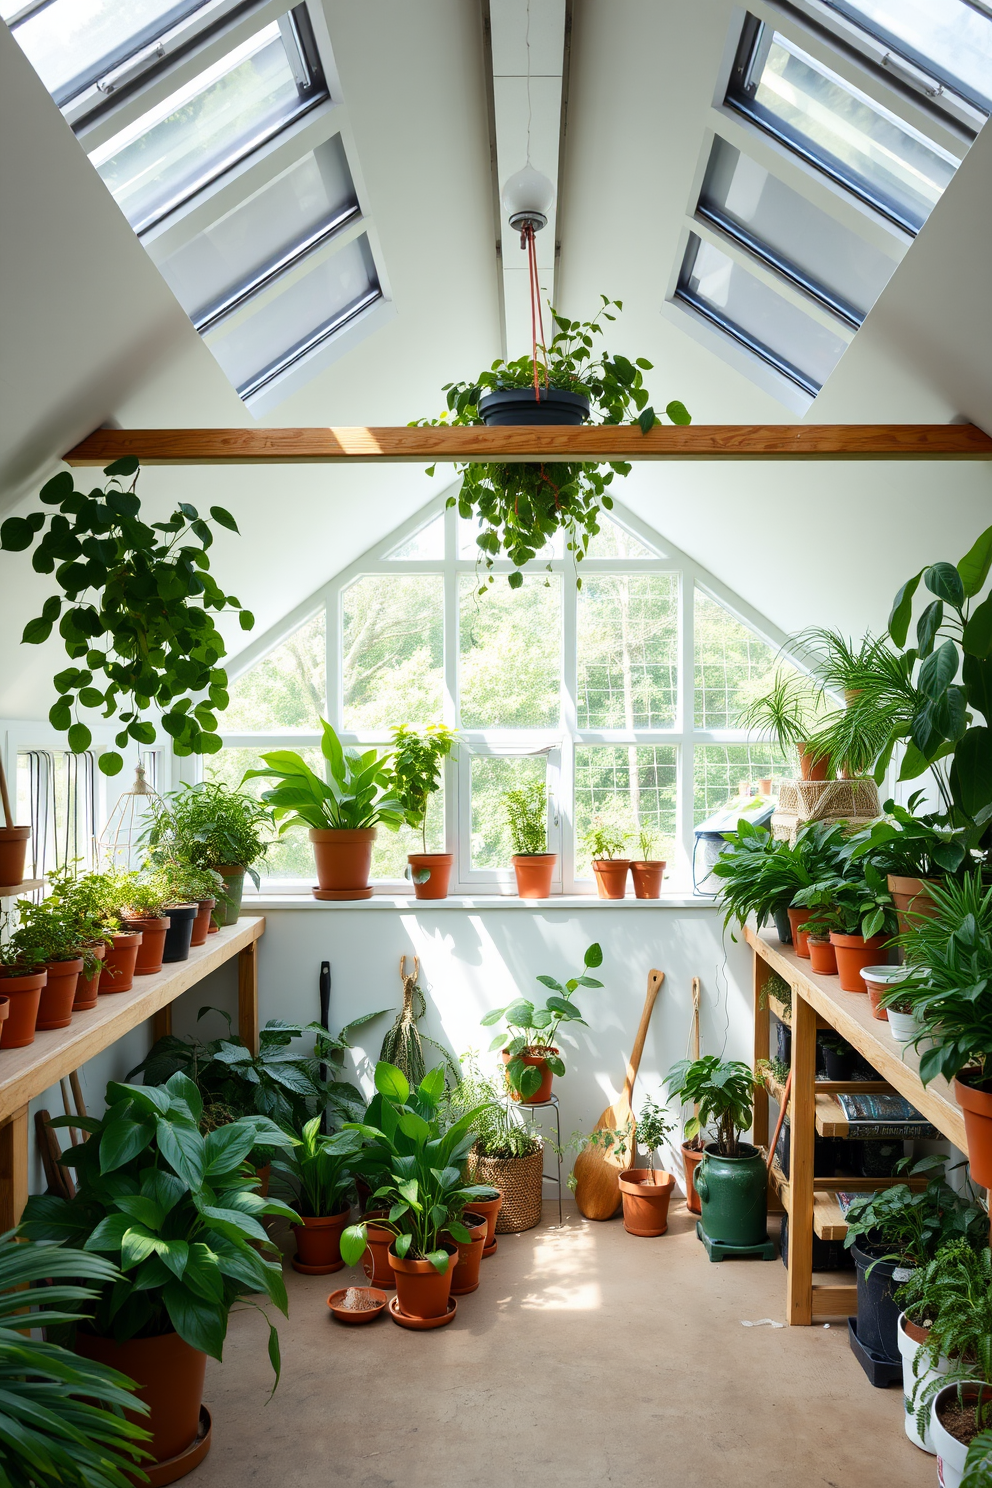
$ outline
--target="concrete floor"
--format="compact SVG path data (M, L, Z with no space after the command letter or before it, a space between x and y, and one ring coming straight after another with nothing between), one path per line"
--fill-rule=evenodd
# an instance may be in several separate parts
M223 1366L209 1362L205 1398L213 1414L213 1449L191 1480L199 1488L246 1488L253 1483L291 1488L461 1488L480 1481L517 1488L543 1481L555 1488L668 1488L686 1484L714 1488L935 1488L935 1460L909 1444L902 1427L902 1391L872 1389L849 1350L846 1328L742 1328L741 1320L784 1316L784 1271L780 1260L709 1263L682 1202L675 1204L667 1236L648 1240L627 1235L620 1222L586 1223L570 1208L563 1231L553 1230L550 1203L542 1226L521 1235L499 1237L498 1253L484 1262L482 1287L460 1301L455 1323L431 1333L411 1333L384 1318L363 1328L335 1324L324 1305L328 1292L358 1277L347 1270L329 1278L302 1277L287 1268L291 1318L279 1321L284 1374L272 1402L263 1324L250 1309L232 1317Z

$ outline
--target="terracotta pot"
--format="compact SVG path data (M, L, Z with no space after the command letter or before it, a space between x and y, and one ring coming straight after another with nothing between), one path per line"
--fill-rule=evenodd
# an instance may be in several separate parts
M445 853L407 855L416 898L426 900L444 899L447 895L454 855ZM415 875L426 870L430 876L424 881L419 883Z
M897 967L884 965L862 967L860 974L868 994L873 1016L881 1021L888 1021L888 1010L880 1006L881 999L906 976L906 968L902 966Z
M622 1197L624 1228L631 1234L644 1237L656 1237L664 1234L668 1227L668 1210L675 1183L675 1175L659 1170L632 1168L619 1173L619 1184Z
M512 1100L530 1105L547 1104L551 1099L553 1079L553 1072L548 1066L545 1056L524 1052L520 1057L525 1065L533 1066L541 1070L542 1076L540 1085L533 1095L525 1099L511 1090ZM511 1055L506 1051L502 1051L503 1064L509 1066ZM548 1051L556 1056L559 1051L555 1046ZM509 1089L509 1079L507 1083Z
M878 961L878 953L884 948L889 936L877 935L867 940L862 935L844 935L831 931L830 940L835 950L840 984L841 989L850 992L864 993L866 989L860 974L862 968Z
M344 1264L340 1252L340 1237L350 1218L350 1205L331 1216L301 1216L298 1224L293 1225L297 1248L297 1254L293 1264L299 1264L315 1274L326 1274L342 1269Z
M9 1014L11 1005L9 996L0 995L0 1025L6 1020Z
M937 911L937 905L930 893L930 887L942 887L941 880L928 880L889 874L887 878L887 887L895 905L900 935L906 933L923 918L932 917Z
M557 857L556 853L529 855L515 855L512 859L517 884L518 896L522 898L548 898L551 894L551 888Z
M73 1005L73 1012L89 1010L97 1005L99 986L103 962L107 948L105 941L87 947L100 963L93 975L87 978L81 972L78 980Z
M836 955L833 947L829 940L819 940L807 936L808 952L812 971L817 974L824 975L836 975L838 970Z
M370 898L373 894L369 882L373 845L377 835L376 828L348 830L344 829L311 829L308 833L314 852L318 882L318 887L312 891L315 898L323 900L356 900Z
M830 762L829 756L815 756L811 753L808 745L804 743L799 745L799 758L801 778L805 780L818 781L824 781L828 778Z
M793 944L797 956L809 960L808 935L803 927L810 917L812 910L802 907L790 907L787 912L792 933Z
M487 1217L473 1210L464 1212L461 1219L472 1236L471 1242L454 1241L448 1234L443 1237L456 1245L457 1253L452 1274L450 1294L456 1296L466 1295L477 1290L480 1283L480 1270L488 1229Z
M138 948L133 975L140 976L156 974L162 970L165 940L170 924L169 916L121 916L126 929L140 931L142 938Z
M758 780L759 793L763 795L771 795L772 791L772 777L763 777Z
M66 1027L71 1023L74 1000L80 972L84 969L82 957L71 960L51 962L46 966L47 980L42 990L36 1025L37 1030L44 1031Z
M704 1154L702 1149L695 1149L688 1143L683 1143L681 1147L684 1166L686 1189L686 1204L690 1212L701 1215L701 1202L696 1192L694 1179L696 1170Z
M271 1163L267 1163L260 1166L256 1167L255 1172L257 1183L257 1191L260 1196L264 1197L268 1197L271 1174Z
M7 1017L0 1026L0 1048L16 1048L26 1046L34 1042L37 1016L43 987L48 977L45 970L11 977L0 977L0 991L9 1001Z
M152 1441L146 1445L157 1461L164 1461L183 1453L195 1440L198 1433L207 1354L191 1347L175 1332L150 1338L132 1339L122 1343L76 1330L75 1351L84 1357L108 1365L136 1382L138 1396L150 1407L147 1417L128 1412L128 1416L152 1432Z
M7 889L21 885L24 880L24 875L27 846L31 833L30 827L12 826L0 826L0 885Z
M244 865L217 865L216 871L224 878L224 896L219 902L214 913L218 924L216 928L232 926L236 924L241 912L242 900L246 870Z
M392 1290L395 1286L394 1274L389 1262L388 1251L395 1237L392 1231L376 1225L374 1220L386 1218L387 1210L378 1210L365 1214L367 1245L361 1263L366 1277L372 1286Z
M162 959L164 963L174 963L188 960L193 926L198 914L198 904L169 905L169 927L166 933Z
M656 899L660 896L665 869L667 865L665 860L652 860L650 861L635 861L631 863L630 868L636 899Z
M141 931L125 931L114 934L106 950L99 986L100 995L132 990L136 961L143 937Z
M497 1219L503 1203L503 1194L494 1188L495 1197L488 1200L481 1200L477 1198L472 1200L472 1212L478 1214L487 1220L487 1232L485 1238L485 1249L489 1250L494 1246L496 1231Z
M458 1253L457 1248L452 1241L439 1244L449 1255L449 1263L444 1274L439 1273L430 1261L398 1257L392 1247L388 1250L388 1261L394 1273L399 1310L408 1316L426 1319L444 1316L448 1309L452 1278Z
M197 947L205 945L211 922L211 913L217 902L214 897L197 901L197 913L193 923L190 943L191 947Z
M981 1074L976 1068L961 1071L953 1083L955 1096L964 1113L968 1157L971 1176L974 1183L986 1188L992 1188L992 1093L978 1089L972 1081ZM0 983L4 990L10 990L6 984ZM0 1045L6 1041L0 1036Z
M624 859L594 860L592 865L596 882L598 896L602 899L623 899L626 894L626 882L631 860Z

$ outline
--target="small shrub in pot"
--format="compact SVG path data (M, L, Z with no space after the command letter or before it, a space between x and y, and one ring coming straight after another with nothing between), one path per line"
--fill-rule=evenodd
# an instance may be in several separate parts
M740 1061L723 1061L709 1054L695 1060L679 1060L668 1073L665 1082L672 1096L684 1104L698 1105L698 1115L693 1115L685 1125L686 1137L693 1138L705 1128L716 1129L718 1138L705 1146L703 1159L694 1176L695 1189L702 1203L702 1226L709 1239L737 1246L757 1245L766 1242L767 1174L764 1159L755 1147L739 1140L752 1123L754 1092L762 1086L761 1077Z
M501 800L513 848L513 863L519 898L545 898L550 895L557 854L548 852L548 812L547 789L543 781L535 781L523 787L503 792Z

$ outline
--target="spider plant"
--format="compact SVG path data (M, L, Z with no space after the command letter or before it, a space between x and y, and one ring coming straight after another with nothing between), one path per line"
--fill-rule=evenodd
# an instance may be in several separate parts
M743 708L738 717L738 726L753 734L774 734L783 753L787 755L791 749L799 750L811 739L820 705L818 689L810 679L797 674L777 671L769 690L754 698Z

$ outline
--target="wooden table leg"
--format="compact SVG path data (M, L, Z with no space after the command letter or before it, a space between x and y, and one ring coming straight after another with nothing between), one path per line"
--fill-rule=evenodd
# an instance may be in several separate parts
M770 970L763 958L755 954L753 958L754 1026L754 1066L757 1071L759 1061L769 1059L770 1012L766 1001L761 995ZM753 1143L760 1147L766 1145L768 1140L768 1089L763 1085L755 1092L753 1116Z
M156 1011L152 1017L152 1033L154 1041L171 1034L173 1026L172 1021L172 1004L170 1003Z
M257 943L253 942L238 954L238 1024L239 1034L243 1042L255 1055L259 1052L258 986Z
M788 1322L794 1325L809 1325L812 1321L812 1264L814 1168L816 1043L817 1018L813 1008L794 986L792 1004L792 1085L790 1115L790 1187L788 1265Z
M25 1105L13 1113L0 1128L0 1232L5 1232L15 1227L19 1222L28 1198L28 1141L29 1129L28 1114L29 1108Z

